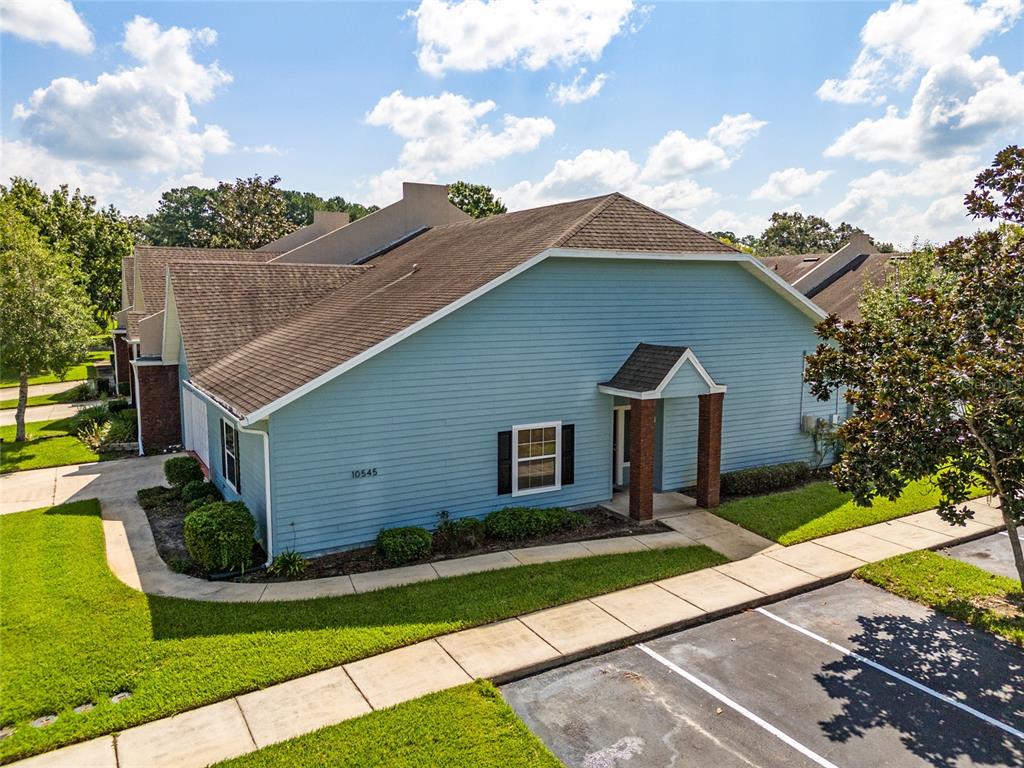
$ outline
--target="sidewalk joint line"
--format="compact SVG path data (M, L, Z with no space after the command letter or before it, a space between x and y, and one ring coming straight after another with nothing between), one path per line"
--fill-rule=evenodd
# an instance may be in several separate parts
M521 616L517 616L512 619L517 622L533 634L546 645L551 648L554 652L560 656L564 656L564 654L525 622L523 622Z
M451 661L471 679L475 679L475 676L465 669L439 641L440 637L444 636L440 636L432 639L432 641Z
M1024 741L1024 732L1019 730L976 709L911 678L876 661L774 614L762 607L757 607L755 611L785 626L833 649L918 690L963 711Z
M253 745L254 750L259 748L256 742L250 725L248 722L243 709L240 704L238 696L233 696L232 700L236 705L245 726L248 734Z
M729 697L680 667L673 662L641 643L634 646L644 653L673 672L678 675L790 746L823 768L839 768L835 764L815 752Z
M370 709L370 711L376 711L376 709L362 690L356 681L347 670L348 664L342 664L341 669L348 678ZM370 659L375 657L366 657ZM348 663L354 663L353 661Z

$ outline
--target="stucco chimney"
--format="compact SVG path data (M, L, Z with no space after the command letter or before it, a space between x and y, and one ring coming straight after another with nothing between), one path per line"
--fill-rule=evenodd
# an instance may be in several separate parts
M867 255L878 253L877 249L867 234L860 232L854 232L843 246L793 283L794 287L806 296L811 297L849 268L854 261Z
M322 211L314 211L312 226L323 229L323 233L336 229L349 223L349 214L346 212Z

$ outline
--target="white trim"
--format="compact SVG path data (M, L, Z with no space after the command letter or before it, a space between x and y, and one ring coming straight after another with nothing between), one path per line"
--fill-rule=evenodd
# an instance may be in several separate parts
M144 452L141 413L141 394L139 385L138 368L135 360L130 360L129 363L131 367L135 385L134 392L135 407L137 414L137 431L139 452L139 456L144 456Z
M693 261L737 263L751 271L815 321L825 319L828 315L786 282L757 262L753 255L738 253L655 253L558 248L548 248L476 289L311 380L252 412L240 420L239 425L250 426L329 381L352 369L461 308L549 258L593 258L678 261Z
M274 558L272 510L272 500L270 480L270 458L269 435L268 431L247 428L238 424L238 431L248 434L256 434L262 436L264 455L265 514L266 522L267 552L268 556L265 566L269 567Z
M613 418L615 421L615 435L616 439L615 449L614 484L620 487L624 485L624 470L632 465L627 461L623 461L622 458L625 454L626 443L625 438L625 413L632 410L630 405L618 405L613 407Z
M238 432L240 425L232 423L229 424L228 419L222 416L220 420L221 424L221 443L220 447L222 476L226 485L231 488L231 490L240 495L239 489L228 475L226 457L229 452L226 443L226 433L225 428L230 427L234 432L234 450L230 454L234 462L235 469L240 479L241 471L239 459L238 441L239 443Z
M550 421L546 422L517 425L512 426L512 495L514 497L561 490L562 432L562 421ZM555 452L553 457L555 465L555 485L519 490L518 485L518 467L521 462L551 457L547 455L536 457L526 457L521 459L518 455L518 433L524 430L550 428L555 427Z
M641 400L662 399L664 390L671 382L683 364L690 363L698 375L708 387L708 394L723 393L727 392L727 387L716 383L708 373L691 349L687 348L684 353L668 372L656 388L642 392L630 391L601 384L597 385L601 393Z

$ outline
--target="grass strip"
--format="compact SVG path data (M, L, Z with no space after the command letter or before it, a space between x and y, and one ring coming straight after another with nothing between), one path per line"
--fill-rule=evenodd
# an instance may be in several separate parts
M1020 583L1013 579L991 573L975 566L931 551L924 550L912 552L875 563L863 566L854 573L857 577L897 595L929 606L978 628L997 635L1019 645L1024 645L1024 597Z
M891 501L883 497L877 497L869 508L855 505L850 494L839 491L828 481L812 482L796 489L727 501L712 511L721 517L765 537L784 545L790 545L828 535L862 527L934 508L938 505L940 496L938 489L929 480L919 480L909 484L899 499Z
M70 419L61 419L41 422L27 422L26 427L27 441L20 443L14 442L17 427L13 425L0 427L0 474L18 471L98 461L103 458L69 433Z
M524 566L421 583L363 594L289 602L243 603L204 602L143 595L120 583L107 568L98 501L90 500L0 517L0 643L4 658L0 670L0 726L15 724L15 733L0 742L0 761L7 761L142 723L445 633L720 564L726 559L704 546L582 558L563 562ZM57 722L41 729L27 725L32 719L50 713L59 715ZM132 697L115 705L109 698L122 690ZM95 707L78 715L71 709L86 702Z
M433 694L378 711L218 764L216 768L305 768L309 766L403 768L474 766L478 768L557 768L562 765L528 729L489 682L478 682Z

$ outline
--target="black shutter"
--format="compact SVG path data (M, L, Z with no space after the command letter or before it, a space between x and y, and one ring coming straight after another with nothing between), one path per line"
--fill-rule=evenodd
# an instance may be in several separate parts
M240 434L238 430L233 428L234 432L234 441L233 439L235 458L235 488L237 493L241 494L241 479L240 456Z
M512 490L512 430L497 433L497 491L498 495L510 494Z
M562 485L570 485L574 483L574 424L562 424L562 431L561 481Z
M225 423L223 419L219 419L220 433L220 452L222 476L227 480L228 476L226 450Z

